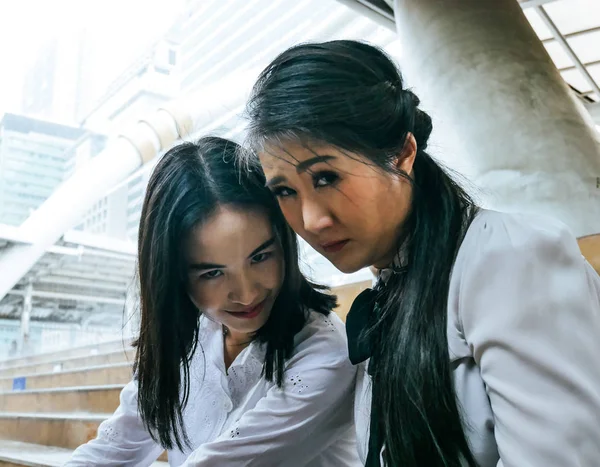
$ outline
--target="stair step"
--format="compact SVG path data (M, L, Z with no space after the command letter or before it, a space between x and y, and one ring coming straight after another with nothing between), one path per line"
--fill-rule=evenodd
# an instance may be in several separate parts
M69 460L72 450L21 442L1 440L0 443L0 465L4 462L10 465L16 465L34 467L48 467L61 466Z
M107 413L103 414L77 413L68 414L62 413L45 413L41 414L26 412L21 413L15 412L0 412L0 440L11 440L50 446L73 449L95 438L99 424L111 415Z
M59 448L15 441L6 441L0 440L0 467L12 467L16 466L39 467L57 467L61 466L69 460L73 451L69 449ZM167 467L168 463L158 461L152 464L152 467Z
M77 369L63 371L38 374L30 374L21 376L24 380L17 382L24 388L28 390L35 389L58 388L63 387L126 384L131 380L132 374L132 367L131 363L125 362L126 363L109 364L93 366ZM0 378L0 392L12 391L15 384L15 377Z
M0 378L17 377L21 377L25 375L40 374L44 374L69 370L80 369L92 366L113 364L131 362L132 364L135 356L135 349L130 348L125 350L118 350L95 355L74 357L62 360L42 363L36 363L15 367L0 369Z
M44 363L58 361L76 357L89 356L106 353L119 350L123 350L131 346L131 339L119 339L91 345L87 344L83 346L69 348L53 352L38 354L22 357L17 357L0 361L0 369L19 367L34 364Z
M113 413L119 405L119 397L124 385L97 386L56 388L5 392L0 394L0 412L9 413L13 412L58 413L68 412L81 413Z

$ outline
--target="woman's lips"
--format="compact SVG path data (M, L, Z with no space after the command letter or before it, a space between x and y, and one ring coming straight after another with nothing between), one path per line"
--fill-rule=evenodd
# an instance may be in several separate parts
M266 299L256 305L245 310L237 311L226 311L230 314L236 317L244 319L250 319L255 317L259 315L263 310Z
M335 253L341 251L346 245L349 241L348 239L344 240L326 243L321 245L321 248L327 253Z

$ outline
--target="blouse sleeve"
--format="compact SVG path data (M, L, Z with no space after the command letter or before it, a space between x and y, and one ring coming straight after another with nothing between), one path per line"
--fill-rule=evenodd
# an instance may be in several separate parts
M97 438L81 446L75 450L70 460L64 467L111 466L117 465L142 467L151 465L160 455L164 450L151 437L145 428L137 410L137 385L136 381L130 381L121 392L119 406L113 415L99 426Z
M575 239L562 224L543 218L528 219L500 214L487 220L465 261L461 279L459 310L465 337L484 380L495 422L495 436L500 456L499 467L541 466L545 467L588 466L598 465L600 457L600 278L582 256Z
M345 338L333 325L331 329L316 333L298 346L286 366L283 388L272 387L253 409L243 414L235 426L213 441L204 444L192 453L184 465L188 467L241 466L253 466L260 467L283 466L288 467L305 466L334 442L340 440L345 432L353 432L353 394L356 371L348 360ZM353 452L349 459L357 459L355 443L349 443Z

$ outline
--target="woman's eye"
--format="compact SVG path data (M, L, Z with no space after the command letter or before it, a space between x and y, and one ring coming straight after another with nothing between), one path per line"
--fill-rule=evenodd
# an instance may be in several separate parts
M315 188L333 185L341 178L336 174L337 173L326 171L322 172L318 172L313 175L313 183Z
M264 252L258 254L253 257L252 258L252 263L254 264L263 262L272 257L273 253L271 252Z
M208 280L215 279L222 276L223 272L220 270L214 270L207 272L200 275L199 278L203 280Z
M284 186L278 186L272 189L272 191L273 195L278 198L283 198L291 196L295 194L294 190Z

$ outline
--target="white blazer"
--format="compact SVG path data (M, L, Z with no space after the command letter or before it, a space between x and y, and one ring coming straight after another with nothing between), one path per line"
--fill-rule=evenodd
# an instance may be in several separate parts
M461 246L452 272L448 305L448 343L456 391L466 422L466 432L476 460L481 467L600 467L600 277L582 256L575 239L563 224L540 216L516 215L483 210L474 219ZM367 454L371 391L366 365L361 365L358 376L355 410L359 454L364 463Z

